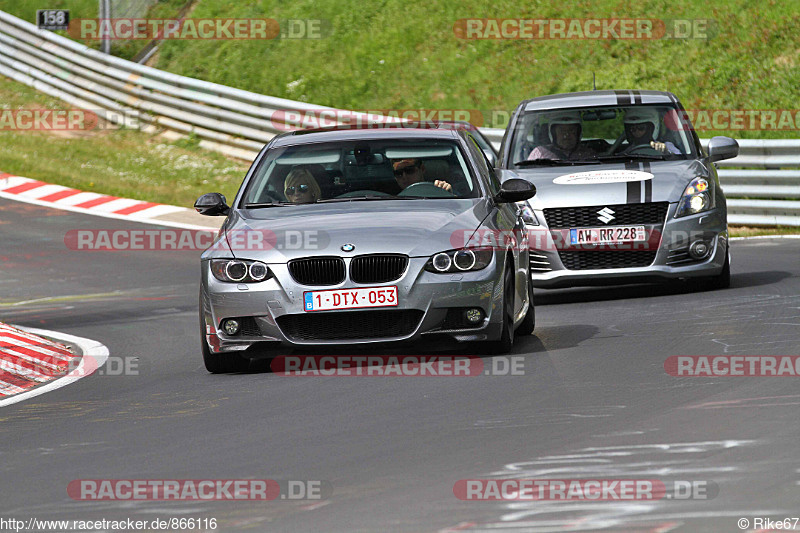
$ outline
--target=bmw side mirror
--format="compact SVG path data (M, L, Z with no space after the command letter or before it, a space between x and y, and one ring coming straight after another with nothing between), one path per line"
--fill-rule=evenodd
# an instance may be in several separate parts
M508 203L525 201L533 197L536 193L536 189L534 185L526 180L519 178L512 178L503 182L500 190L495 199L500 203Z
M711 162L734 158L739 154L739 146L737 141L729 137L721 136L715 136L708 142L708 153Z
M205 194L199 197L193 206L200 215L213 216L227 215L230 211L230 207L227 205L225 196L219 193L214 192Z

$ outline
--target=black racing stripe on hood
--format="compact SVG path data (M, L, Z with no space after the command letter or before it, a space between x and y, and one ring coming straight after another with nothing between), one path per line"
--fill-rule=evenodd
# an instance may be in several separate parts
M652 202L652 188L653 186L652 179L648 179L643 182L644 186L644 202L648 203ZM651 166L649 162L643 162L643 170L646 172L651 173Z
M626 203L641 203L642 199L642 181L630 181L626 183ZM628 162L624 164L626 170L640 170L640 163Z
M617 100L617 105L628 105L633 103L633 97L630 91L625 91L617 90L613 92L615 93Z
M631 181L626 184L627 188L626 195L626 203L630 204L633 203L641 203L642 183L641 181Z
M642 104L642 99L641 92L637 90L632 91L632 92L634 100L634 104Z

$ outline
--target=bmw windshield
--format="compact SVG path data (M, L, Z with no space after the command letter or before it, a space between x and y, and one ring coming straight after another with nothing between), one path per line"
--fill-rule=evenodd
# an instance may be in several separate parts
M592 108L567 108L529 111L521 115L514 128L511 148L512 162L516 168L530 168L541 166L573 165L635 160L682 160L695 158L697 153L695 138L690 124L680 109L663 105L611 106Z
M457 142L435 139L411 138L310 143L272 149L267 153L247 187L241 206L251 208L305 204L360 201L462 198L478 198L481 194L479 187Z

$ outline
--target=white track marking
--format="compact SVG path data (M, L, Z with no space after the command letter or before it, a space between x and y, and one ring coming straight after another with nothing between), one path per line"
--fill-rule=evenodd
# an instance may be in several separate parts
M78 345L82 353L81 361L78 367L67 375L31 390L0 400L0 407L17 403L68 385L92 373L103 366L108 358L109 352L106 346L96 341L59 332L34 328L14 326L30 333ZM85 364L87 357L91 357L95 362L87 369Z

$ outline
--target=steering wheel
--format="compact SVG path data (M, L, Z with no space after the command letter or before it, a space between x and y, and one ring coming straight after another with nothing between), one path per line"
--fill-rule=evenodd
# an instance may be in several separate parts
M611 155L615 154L622 144L625 138L625 133L619 136L611 146L601 155Z
M263 194L270 199L276 202L281 203L285 202L287 200L281 196L277 191L267 190L263 192Z
M518 152L519 150L518 157L513 161L518 161L525 160L529 157L531 153L538 145L532 142L526 140L519 145Z
M444 198L449 197L454 197L453 193L435 185L430 182L416 182L418 183L411 184L398 194L398 196L420 196Z

